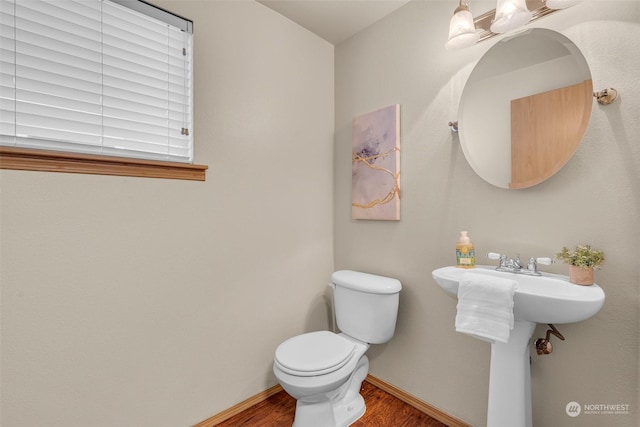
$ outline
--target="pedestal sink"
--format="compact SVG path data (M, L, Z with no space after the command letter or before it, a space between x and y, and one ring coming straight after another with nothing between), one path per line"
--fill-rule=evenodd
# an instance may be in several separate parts
M457 298L458 285L464 273L468 272L501 278L508 278L517 281L517 287L514 297L514 326L507 343L491 343L491 354L487 427L532 427L530 372L528 345L537 323L571 323L585 320L596 314L604 304L605 294L598 285L584 286L571 284L567 276L544 273L540 277L506 272L500 272L489 266L479 266L474 269L463 269L450 266L437 269L432 272L433 278L444 291L451 296Z

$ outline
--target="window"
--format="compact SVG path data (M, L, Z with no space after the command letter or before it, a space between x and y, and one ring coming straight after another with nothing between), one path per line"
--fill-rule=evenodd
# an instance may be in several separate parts
M193 162L192 110L192 23L142 1L134 0L0 0L0 145L18 150L3 150L3 154L39 150L54 150L56 159L91 159L104 158L116 163L115 158L144 159L137 164L147 165L177 162L188 163ZM136 160L121 160L131 167ZM77 153L62 155L59 151Z

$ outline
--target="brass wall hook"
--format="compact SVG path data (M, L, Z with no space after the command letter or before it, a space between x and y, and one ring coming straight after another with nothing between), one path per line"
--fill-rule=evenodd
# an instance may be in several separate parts
M613 88L606 88L599 91L594 92L593 95L596 99L598 103L602 105L606 105L610 104L615 101L618 97L618 91Z
M458 132L458 121L450 121L448 124L448 125L450 128L451 132L455 132L454 133Z
M565 340L565 338L556 328L553 324L547 324L551 329L547 330L545 339L540 338L535 341L535 345L538 355L544 355L552 353L553 349L553 346L550 341L550 335L553 334L561 340Z

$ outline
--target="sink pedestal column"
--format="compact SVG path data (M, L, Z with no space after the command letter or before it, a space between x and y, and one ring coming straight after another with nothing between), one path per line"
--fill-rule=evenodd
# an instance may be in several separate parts
M491 343L491 353L487 427L532 427L530 368L529 343L537 323L523 321L515 321L508 343Z

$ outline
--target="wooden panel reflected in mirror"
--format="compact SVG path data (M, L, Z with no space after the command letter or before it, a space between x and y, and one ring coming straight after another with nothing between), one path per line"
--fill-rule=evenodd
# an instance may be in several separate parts
M542 182L560 170L569 160L579 145L581 138L575 138L584 134L589 120L592 102L590 94L592 90L592 80L587 80L578 84L517 99L511 101L511 174L512 178L509 188L514 189L526 188Z

